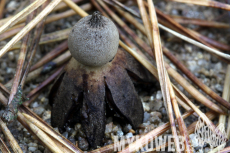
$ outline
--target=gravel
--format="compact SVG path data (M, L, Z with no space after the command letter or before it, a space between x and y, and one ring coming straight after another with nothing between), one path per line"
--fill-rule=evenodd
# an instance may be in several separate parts
M176 41L175 37L165 32L161 31L162 37L162 43L171 50L174 55L187 66L189 70L214 91L220 95L222 94L227 65L214 56L192 45L182 41ZM145 111L144 116L144 123L139 127L143 127L134 131L130 124L122 125L115 121L112 117L107 118L106 125L104 145L109 145L114 139L114 135L119 137L124 136L131 137L135 134L143 134L169 121L168 120L166 109L164 107L162 94L158 84L158 87L153 87L150 89L138 88L140 98L141 98ZM224 12L217 9L179 3L161 1L155 4L156 6L167 14L176 15L182 15L186 17L213 20L219 17ZM19 143L20 146L25 153L30 152L39 153L44 152L49 153L48 149L45 148L35 139L31 135L18 121L11 123L7 125ZM19 51L15 51L9 52L0 59L0 82L5 84L14 77L16 69L16 63ZM48 102L48 97L49 89L45 89L42 93L30 106L31 110L33 111L45 121L50 124L51 111ZM84 133L80 123L76 123L74 127L65 127L68 129L62 134L73 143L78 142L78 147L85 151L90 149ZM201 33L211 38L230 45L229 33L229 29L214 29L202 28ZM45 33L49 33L57 30L64 29L75 24L78 17L74 16L63 19L47 25L45 28ZM41 45L35 57L34 62L38 61L43 56L46 54L59 43L55 43L47 45ZM6 6L5 16L13 15L22 2L20 1L10 1L8 0ZM36 86L49 75L42 75L42 76L26 84L24 91L25 95L36 87ZM198 118L192 116L185 120L186 125L188 125L195 121ZM179 85L178 88L188 96L196 105L200 105L182 88ZM190 137L194 146L197 146L197 142L192 133ZM9 40L0 41L0 46L6 44ZM147 40L146 37L137 32L143 40ZM200 108L204 112L209 111L204 106ZM3 134L1 134L1 138L9 145ZM205 146L204 152L208 152L210 148ZM192 25L188 25L189 28L197 28L197 26ZM229 22L220 17L219 21ZM186 111L181 107L181 113ZM170 65L176 69L174 65L171 62ZM171 133L169 129L166 133L167 134ZM195 150L199 153L199 148Z

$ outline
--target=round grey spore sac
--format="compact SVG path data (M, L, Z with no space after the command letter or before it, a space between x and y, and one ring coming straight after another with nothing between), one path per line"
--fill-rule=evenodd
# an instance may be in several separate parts
M68 46L70 51L72 55L76 60L82 64L89 66L101 66L111 61L114 57L116 55L119 43L119 34L117 29L114 23L109 19L103 16L97 11L90 15L85 17L78 21L77 23L72 29L69 35L68 42Z

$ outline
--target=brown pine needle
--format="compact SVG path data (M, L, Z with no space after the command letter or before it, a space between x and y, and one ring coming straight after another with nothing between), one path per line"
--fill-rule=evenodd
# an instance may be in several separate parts
M39 121L36 119L27 114L23 113L22 113L27 120L28 120L36 126L45 132L49 135L51 136L62 144L66 147L73 151L74 152L76 151L73 149L68 145L67 145L65 141L63 141L63 139L58 136L51 130ZM81 153L81 151L78 152Z
M199 37L206 42L214 47L222 50L227 51L229 52L230 50L230 46L226 44L219 42L208 37L200 34L200 33L195 31L195 30L188 29L189 31L198 37Z
M154 42L152 42L155 52L155 56L156 60L158 75L162 93L165 103L166 110L168 111L169 121L170 119L171 128L175 145L176 150L177 152L181 152L180 149L179 141L175 125L175 121L173 115L172 104L170 94L170 89L171 83L168 77L167 71L166 71L164 62L163 57L162 49L161 44L160 35L157 22L158 23L155 10L153 5L152 0L148 0L149 8L149 13L151 21L151 28L152 40L154 40ZM144 5L139 3L142 0L138 0L139 8L144 7Z
M149 132L144 136L132 143L123 150L118 153L128 153L138 151L136 150L148 144L148 141L145 140L148 140L150 138L154 138L150 140L152 141L156 138L156 137L161 135L165 132L170 129L170 123L168 122L160 126ZM191 115L193 112L194 111L191 111L187 112L182 116L183 118L184 119Z
M55 153L63 153L59 148L54 142L46 133L41 130L35 125L29 121L27 119L26 122L30 128L36 135L46 146L47 148L48 146L49 150Z
M2 138L0 138L0 149L2 152L3 153L10 153L10 152L4 141L3 142Z
M8 90L1 82L0 85L0 91L4 93L5 94L9 95Z
M4 9L6 2L6 0L1 0L0 3L0 20L3 16Z
M26 56L28 49L27 51L28 46L27 44L29 41L29 37L33 36L32 35L32 32L30 32L26 34L22 41L22 45L20 51L17 63L17 67L15 75L13 80L13 84L11 89L9 98L8 103L8 105L10 105L18 90L19 85L21 80L22 70L23 72L23 67L25 62ZM36 15L36 11L32 12L27 18L27 21L25 22L31 22L31 21L34 17ZM11 107L11 111L15 113L14 110L13 111L11 106L10 109Z
M214 47L214 46L224 50L229 51L229 47L226 47L225 43L224 45L218 42L218 46L217 43L212 43L214 42L209 40L211 39L204 39L205 36L202 35L198 33L197 35L196 32L190 29L188 29L184 27L178 23L168 15L165 14L156 8L157 15L159 16L159 23L160 23L168 27L185 35L188 36L193 39L204 44L205 45L211 47L211 48Z
M82 17L84 17L88 15L88 13L87 13L83 10L77 5L73 2L70 0L63 0L69 7L73 9L76 13Z
M174 76L172 77L189 93L197 100L206 106L218 112L223 114L224 112L221 108L212 102L204 96L178 73L173 69L165 62L165 65L167 69L170 76ZM99 1L99 2L103 8L107 11L118 24L135 40L137 44L143 48L150 56L154 58L150 47L133 32L123 21L119 18L103 3ZM216 98L216 95L218 94L213 94L209 92L207 93L213 97L214 97L219 101L224 105L230 108L230 105L219 96ZM147 16L147 13L146 15L142 12L141 11L141 15ZM104 12L101 13L105 14ZM162 50L165 51L165 49ZM145 19L144 22L145 24ZM146 27L148 27L147 25ZM149 31L148 29L147 31Z
M134 45L128 37L118 28L119 33L120 37L129 47L134 49L135 51L136 49L136 52L144 57L146 57L139 49L136 45ZM192 109L183 101L178 97L176 97L176 98L178 102L184 109L188 111ZM144 59L148 60L147 58ZM98 10L98 5L97 8Z
M68 42L66 41L65 41L59 45L48 53L47 55L43 56L43 58L39 60L36 64L31 67L30 71L32 71L40 67L48 62L54 58L62 53L66 50L67 50L68 46Z
M229 153L230 151L230 147L227 147L222 150L217 152L220 153Z
M189 134L191 134L195 131L196 125L198 121L196 121L194 122L188 126L187 130ZM217 118L217 114L215 112L211 111L210 111L205 114L210 120L213 120L216 116ZM155 148L151 151L156 151L157 149L157 151L161 149L159 148L164 148L168 146L168 143L166 143L162 145L157 147L158 148Z
M41 36L44 28L45 22L45 20L41 20L35 28L34 31L35 29L34 35L31 42L32 46L31 44L30 46L27 57L28 58L25 68L24 68L25 70L22 77L21 82L22 83L20 83L23 89L24 85L24 84L26 80L28 74L30 70L30 65L31 67L32 62L37 50ZM40 9L39 7L39 11L43 10L48 4L49 2L49 0L48 1L44 3L41 7Z
M15 44L23 37L33 28L46 16L51 12L54 7L58 5L61 1L62 0L55 0L51 1L49 5L38 15L27 25L15 36L0 50L0 57L1 57Z
M70 10L63 12L48 16L45 22L45 24L47 24L61 19L66 18L70 16L72 16L76 14L76 12L72 10ZM13 36L19 32L25 25L24 22L23 24L17 25L9 29L5 32L1 34L0 35L0 41L3 40L4 40ZM81 6L80 6L83 10L87 11L91 9L92 7L93 6L89 3L85 4Z
M56 58L52 61L48 63L42 67L39 68L29 73L28 78L27 76L26 82L28 82L40 76L41 75L47 74L49 72L56 68L61 66L67 62L71 57L71 55L69 51L68 51L64 53L63 54ZM5 87L9 87L12 86L12 81L14 80L11 80L5 84Z
M179 126L180 134L182 137L183 135L184 143L185 148L184 149L186 153L192 153L193 151L193 149L190 143L190 141L186 126L182 117L181 116L180 110L178 105L174 91L169 78L167 75L167 80L169 85L169 89L171 100L173 107L177 122Z
M72 28L67 28L69 29L65 29L61 30L46 34L42 35L41 39L40 40L39 45L51 43L58 41L64 40L68 38L69 33L71 29ZM9 51L12 50L20 49L21 43L22 42L20 42L16 43L10 50L9 48Z
M177 32L170 29L160 24L158 24L160 28L180 38L181 39L201 48L207 51L217 55L228 60L230 60L230 55L223 53L217 50L205 45L194 40L184 35L177 33Z
M149 72L153 74L156 78L158 78L157 73L157 71L153 65L143 58L143 57L136 53L137 52L133 50L127 46L122 42L121 43L121 40L119 44L128 52L142 64L145 68L149 70ZM180 95L187 103L201 118L210 128L214 133L216 133L215 129L216 129L215 125L206 117L204 113L199 110L187 97L182 94L184 93L181 93L173 84L173 87L175 91L175 93L180 94ZM224 135L218 130L216 131L218 132L217 135L218 135L225 140L226 140Z
M31 97L45 87L54 81L58 76L61 72L63 70L64 66L63 66L57 70L54 74L49 77L43 82L29 93L27 96L28 98Z
M217 8L226 10L230 11L230 5L215 1L209 0L168 0L171 1L185 3L199 5L204 6Z
M164 55L166 55L181 71L192 81L198 86L207 94L218 102L220 103L229 109L230 109L230 106L228 102L222 98L217 94L210 89L209 87L204 84L181 63L167 48L163 46L163 51ZM129 14L122 11L118 9L115 9L120 13L121 13L123 17L125 17L130 23L134 23L132 24L145 35L147 35L145 31L145 29L143 25L141 24L134 18ZM187 90L191 95L190 91L193 91L193 89L189 89ZM172 74L174 74L175 70L173 68L172 72L173 70ZM208 100L206 97L202 96L204 100L205 99ZM183 80L186 80L182 77L179 77ZM195 93L199 93L198 95L200 95L200 93L198 91ZM177 80L181 81L181 79L179 79ZM137 43L139 42L136 39ZM148 48L146 51L149 50ZM196 99L199 101L201 100ZM133 35L132 33L131 37ZM187 87L187 86L188 85L184 86ZM196 90L195 87L194 89ZM149 54L151 54L150 52ZM168 67L170 67L169 65ZM177 77L175 78L177 79ZM196 95L198 94L194 94Z
M179 16L169 16L171 17L177 22L181 24L190 24L197 25L205 27L216 28L230 28L230 25L225 23L218 22L205 20L198 19L194 18L190 18Z
M9 20L3 25L0 28L0 34L2 33L6 30L14 25L19 21L28 15L44 3L47 0L36 0L23 10L17 14Z
M4 122L0 119L0 125L1 129L9 143L11 147L15 153L23 153L23 152L17 142L14 137L9 130Z
M50 12L59 11L66 8L68 6L63 2L60 3ZM1 26L11 19L13 16L8 16L10 17L7 17L3 19L0 20L0 26ZM25 22L25 18L21 19L20 22L19 20L17 24L19 24ZM74 3L78 3L84 1L82 0L73 0Z
M22 26L18 26L15 28L10 29L7 31L1 34L0 35L0 41L4 40L13 36L19 32L23 27L23 24Z
M23 105L22 104L20 108L21 110L21 111L33 117L34 118L35 118L47 127L51 129L54 133L57 133L55 134L59 136L57 137L61 137L63 141L67 142L65 143L68 144L73 150L74 148L75 152L79 152L80 151L81 153L81 150L70 142L70 141L63 136L59 133L57 132L48 124L37 115L27 107ZM21 118L25 118L24 116L20 113ZM25 120L27 119L23 119Z
M223 99L226 99L224 100L229 101L230 95L229 88L230 90L230 79L229 81L230 75L230 65L228 65L227 68L225 79L223 93L222 95ZM219 118L219 124L221 124L221 122L224 126L225 128L226 121L226 117L228 116L224 115L220 115Z

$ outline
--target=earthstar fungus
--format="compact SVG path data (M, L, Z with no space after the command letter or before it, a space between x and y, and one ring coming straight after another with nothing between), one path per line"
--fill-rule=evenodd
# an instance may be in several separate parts
M103 16L98 12L94 12L93 14L83 18L74 26L69 36L68 43L70 51L73 57L63 71L63 72L56 81L51 90L49 98L52 107L51 122L52 126L57 127L63 132L66 123L73 123L80 122L85 132L88 141L91 147L95 148L102 145L102 141L104 136L106 120L106 115L112 112L132 125L135 130L138 125L142 123L143 119L143 106L134 87L133 81L139 81L148 78L145 70L132 56L118 48L119 40L118 32L114 23L107 18Z

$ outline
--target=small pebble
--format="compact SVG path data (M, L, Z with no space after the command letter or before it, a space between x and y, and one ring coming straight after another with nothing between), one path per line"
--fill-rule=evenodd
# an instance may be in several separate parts
M141 98L143 102L148 102L150 98L149 96L145 96Z
M77 123L74 128L74 129L78 131L81 127L81 124L79 123Z
M37 147L38 146L37 143L29 143L28 146L31 147Z
M44 120L47 120L51 118L51 111L49 110L47 111L45 111L42 116L43 121Z
M214 66L214 70L218 72L222 70L222 66L221 62L219 62Z
M61 134L66 138L68 138L68 132L64 132L64 133Z
M219 84L216 84L215 87L216 90L220 92L223 92L223 86Z
M14 56L14 52L9 52L8 55L9 60L12 61L13 61L15 57Z
M35 113L39 116L41 116L44 111L45 111L44 107L40 106L33 109L34 114Z
M159 109L163 106L163 102L160 100L155 100L151 102L150 105L150 109L154 111L156 111L161 110Z
M150 118L150 122L153 124L157 124L158 125L161 121L159 117L157 116L153 116L151 117Z
M9 12L11 12L15 10L17 9L15 8L17 8L19 4L15 1L10 1L7 6L8 7L6 7Z
M123 127L123 131L126 133L128 133L132 128L133 127L129 124L127 124Z
M148 112L144 112L144 120L143 121L144 123L148 121L150 117L150 114Z
M126 136L126 138L132 138L133 137L133 133L127 133Z
M118 132L117 130L117 136L120 137L124 135L123 131L119 130Z
M143 104L144 111L149 112L150 110L150 104L145 102L141 103Z
M198 139L197 139L195 134L190 134L189 137L191 141L193 147L198 147L199 146Z
M157 90L156 99L162 99L163 96L162 95L161 91L159 90L158 92Z
M105 134L106 133L107 134L112 132L113 122L108 123L110 124L106 124Z
M28 150L32 152L36 151L37 149L37 147L29 147Z
M81 137L79 137L78 140L78 147L84 151L88 150L89 146L89 145L86 139Z
M31 104L31 107L34 108L39 106L38 102L35 102Z
M154 111L154 112L149 113L152 115L150 116L156 116L160 118L161 119L162 118L162 114L159 112Z

